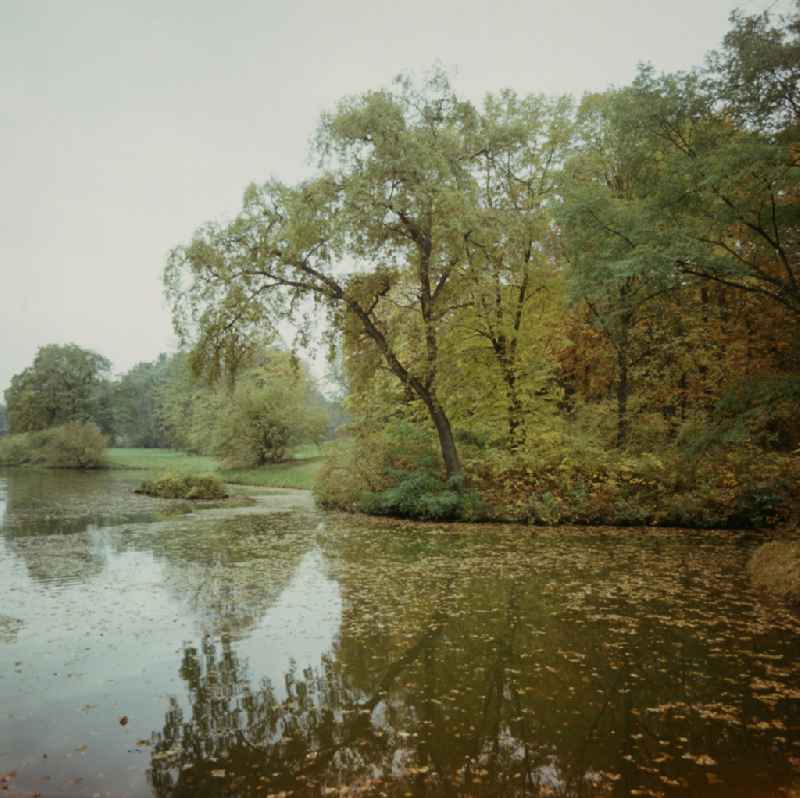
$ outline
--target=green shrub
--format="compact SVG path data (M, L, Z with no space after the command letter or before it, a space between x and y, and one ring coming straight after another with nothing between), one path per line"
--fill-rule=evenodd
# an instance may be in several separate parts
M196 475L167 473L153 480L144 481L135 492L141 494L161 498L175 499L202 500L225 499L228 495L225 490L224 484L217 476L210 474Z
M350 512L356 510L361 494L365 491L379 491L388 487L390 483L385 473L387 458L385 437L375 434L368 440L358 440L351 438L336 441L329 449L326 459L322 465L314 487L314 495L320 506L329 509L336 509Z
M460 485L445 482L437 473L439 459L431 432L423 427L406 421L394 420L378 432L358 430L350 436L339 440L329 448L326 460L322 467L314 490L317 501L326 508L424 520L478 520L484 517L484 508L479 496Z
M800 453L770 452L752 444L713 448L697 456L677 446L661 448L659 454L633 453L599 445L590 435L566 434L557 430L545 431L516 452L462 446L468 483L473 493L445 486L437 475L438 457L421 427L395 422L379 433L362 434L336 443L323 467L314 493L323 507L415 518L487 518L541 525L572 524L627 526L659 525L704 528L762 528L782 523L800 508Z
M378 432L358 432L339 439L328 448L326 459L320 470L314 489L315 496L320 505L326 508L353 511L359 510L365 493L380 493L396 484L398 475L422 470L431 471L436 460L436 454L426 433L414 425L404 422L395 422Z
M551 492L547 491L540 496L534 496L531 500L529 510L528 520L532 523L546 525L557 525L562 521L563 514L560 502Z
M0 439L0 465L13 466L22 465L31 463L31 458L33 450L30 441L31 433L23 433L21 434L11 435Z
M411 473L397 472L391 474L396 484L380 492L364 492L357 506L358 510L369 514L394 516L427 520L477 520L481 513L481 503L476 495L444 482L430 472L420 471Z
M65 468L95 468L104 464L105 451L108 443L107 437L93 424L70 423L44 432L48 440L43 450L44 464L52 467Z
M108 439L93 423L81 423L73 422L61 426L39 431L8 436L0 441L0 465L36 465L57 468L91 469L105 465L105 455Z

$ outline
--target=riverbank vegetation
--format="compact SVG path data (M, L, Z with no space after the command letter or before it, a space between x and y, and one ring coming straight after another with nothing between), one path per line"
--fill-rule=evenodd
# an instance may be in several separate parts
M28 465L58 468L95 469L107 465L105 455L108 438L92 423L71 422L66 424L32 432L25 432L0 438L0 466L13 466Z
M663 74L643 66L631 85L583 97L581 101L499 91L477 105L457 95L440 69L420 83L402 76L392 87L345 99L322 119L313 139L317 171L295 186L272 181L248 187L241 212L230 222L207 224L170 255L164 278L177 330L193 348L193 366L212 375L232 373L251 356L260 336L288 319L311 335L309 307L328 316L327 337L345 377L351 421L322 470L316 494L325 506L428 517L486 517L544 523L675 524L697 526L770 526L796 514L800 476L800 352L796 331L800 313L800 59L800 12L787 16L734 14L722 47L691 73Z

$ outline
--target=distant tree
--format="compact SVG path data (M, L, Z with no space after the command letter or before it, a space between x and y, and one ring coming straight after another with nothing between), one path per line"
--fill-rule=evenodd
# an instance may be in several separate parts
M251 467L284 460L291 447L308 442L320 442L328 430L329 413L313 379L303 364L294 360L290 353L273 350L264 357L261 364L243 372L232 387L222 386L195 400L192 427L193 449L208 450L222 459L229 467Z
M168 378L170 359L166 354L161 354L156 361L138 363L127 372L114 387L114 427L116 435L129 446L148 448L168 447L169 443L162 400L164 389Z
M282 460L290 447L301 443L318 442L330 434L331 414L328 403L319 391L316 382L305 365L288 352L272 348L262 348L241 365L234 380L210 383L193 374L189 354L182 352L169 356L161 356L157 362L136 365L123 379L122 399L117 410L122 434L142 436L129 439L142 446L154 445L218 456L229 466L254 466Z
M33 431L72 422L94 422L103 432L110 432L112 425L111 410L110 361L101 355L73 344L50 344L39 349L32 365L12 378L10 387L5 391L9 432L14 433Z
M198 382L193 375L188 354L184 352L179 352L167 358L164 368L163 379L157 387L156 402L160 419L164 429L164 445L169 448L184 450L192 450L191 433L194 403L196 399L203 396L208 389Z
M4 404L0 403L0 435L6 434L8 430L7 413L6 408Z

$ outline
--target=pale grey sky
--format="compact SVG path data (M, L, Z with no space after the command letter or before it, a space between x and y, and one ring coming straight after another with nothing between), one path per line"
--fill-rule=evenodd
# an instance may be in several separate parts
M734 6L753 13L764 9L770 0L492 0L327 0L228 0L55 0L0 0L0 393L43 344L73 342L108 356L117 373L175 347L159 279L168 249L188 239L198 224L235 213L245 184L272 176L294 181L306 172L307 142L321 113L343 96L386 85L399 71L424 71L438 61L453 72L456 90L478 102L486 92L510 87L522 93L577 94L631 81L637 62L648 61L667 72L700 63L706 50L718 45Z

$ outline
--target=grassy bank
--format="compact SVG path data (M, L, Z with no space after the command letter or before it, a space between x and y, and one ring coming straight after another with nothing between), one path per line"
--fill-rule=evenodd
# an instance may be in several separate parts
M283 463L266 465L258 468L226 470L221 468L219 462L213 457L189 454L172 450L158 449L112 448L107 451L107 460L113 468L146 472L151 478L165 472L180 474L189 473L215 473L226 483L252 486L282 488L311 489L323 462L322 451L314 445L309 444L298 447L292 453L292 459Z

